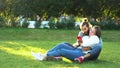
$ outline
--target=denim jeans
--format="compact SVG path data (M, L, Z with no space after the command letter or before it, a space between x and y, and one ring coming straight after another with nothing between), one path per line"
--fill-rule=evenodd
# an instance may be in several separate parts
M47 52L47 56L62 56L67 58L71 60L74 60L74 58L78 58L77 57L85 55L80 48L75 48L71 45L68 43L61 43L59 44L52 49Z

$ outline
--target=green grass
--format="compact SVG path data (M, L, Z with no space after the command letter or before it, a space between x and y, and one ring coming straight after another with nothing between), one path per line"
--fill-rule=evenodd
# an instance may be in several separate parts
M120 46L120 31L112 30L103 30L102 32L103 44L103 48L98 60L96 61L91 61L85 62L81 64L74 63L64 58L64 60L62 61L42 61L42 62L35 60L34 59L31 55L31 51L38 52L46 53L47 51L59 43L67 41L66 42L74 43L76 41L76 37L79 31L80 30L57 30L39 29L32 29L14 28L0 28L0 68L116 68L120 67L120 50L119 52Z

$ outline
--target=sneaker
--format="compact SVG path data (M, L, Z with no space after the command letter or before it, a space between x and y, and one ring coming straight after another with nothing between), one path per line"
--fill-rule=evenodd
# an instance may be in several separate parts
M79 58L75 58L75 62L82 63L84 59L83 57L77 57Z
M58 61L62 61L62 57L56 57L52 56L48 56L47 55L46 60Z
M37 60L38 60L42 61L45 57L46 56L38 53L36 53L32 52L32 56Z

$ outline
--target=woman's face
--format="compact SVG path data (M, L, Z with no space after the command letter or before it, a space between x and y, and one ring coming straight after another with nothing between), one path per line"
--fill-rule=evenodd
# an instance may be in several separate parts
M92 27L89 32L89 36L95 35L96 33L96 29L93 27Z
M88 34L87 33L89 29L85 24L84 26L82 26L81 30L84 34Z

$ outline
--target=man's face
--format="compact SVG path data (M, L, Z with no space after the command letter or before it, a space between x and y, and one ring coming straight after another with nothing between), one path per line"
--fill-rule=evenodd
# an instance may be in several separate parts
M89 28L85 25L83 26L82 26L81 30L85 35L87 33Z

